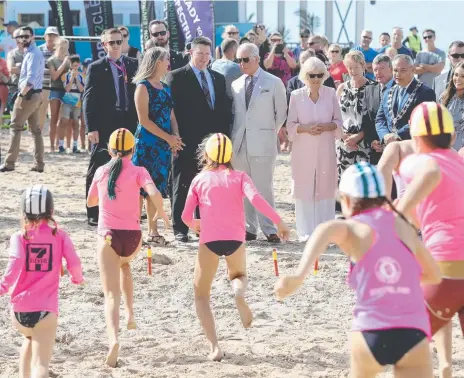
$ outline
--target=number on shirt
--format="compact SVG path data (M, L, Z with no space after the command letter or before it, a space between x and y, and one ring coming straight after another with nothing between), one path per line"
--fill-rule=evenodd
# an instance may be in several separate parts
M26 267L26 271L35 272L48 272L52 270L52 244L28 244L26 257L27 257Z

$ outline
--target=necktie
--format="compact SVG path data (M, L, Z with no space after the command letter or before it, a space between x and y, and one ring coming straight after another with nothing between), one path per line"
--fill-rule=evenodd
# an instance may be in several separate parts
M116 61L116 63L120 68L121 66L121 70L118 70L119 80L119 106L120 110L125 111L126 109L126 95L125 84L126 86L125 80L124 73L122 69L122 62L120 61Z
M206 98L208 105L211 108L209 109L213 109L213 106L211 96L209 89L208 83L207 82L205 73L202 71L200 71L201 80L201 84L203 92Z
M245 94L246 108L248 111L249 104L254 87L254 83L253 76L248 76L246 80L248 84L247 85Z
M403 104L403 100L406 92L406 88L401 87L399 90L398 95L398 102L397 104L398 112L401 111Z

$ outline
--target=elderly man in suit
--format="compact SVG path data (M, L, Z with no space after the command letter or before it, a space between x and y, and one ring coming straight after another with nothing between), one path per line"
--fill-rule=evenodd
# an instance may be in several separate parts
M453 41L449 47L448 57L450 62L451 69L443 73L435 78L433 84L433 88L436 95L437 101L439 101L447 86L451 79L452 72L458 63L464 60L464 41Z
M259 51L255 44L245 43L240 46L237 52L237 60L244 75L232 83L232 92L234 103L234 120L232 132L232 140L234 148L234 157L232 163L234 167L249 174L258 190L269 203L274 207L273 175L279 143L278 138L279 131L286 119L287 108L286 89L281 80L260 68ZM261 214L257 214L253 206L247 200L245 206L247 231L245 240L253 240L257 239L258 221L261 229L270 243L277 243L281 241L276 234L275 224Z
M393 60L393 72L396 85L387 90L384 96L376 117L376 130L381 142L388 144L394 141L399 140L411 139L409 131L409 120L412 112L417 105L423 102L437 101L434 91L414 78L414 61L410 56L403 54L399 54Z
M376 129L376 117L386 91L396 84L393 78L393 71L391 59L387 54L379 54L374 59L372 65L374 75L377 82L375 85L368 85L365 89L363 104L363 109L362 128L364 131L364 140L367 146L371 146L370 159L370 163L376 165L380 158L383 147L380 142Z

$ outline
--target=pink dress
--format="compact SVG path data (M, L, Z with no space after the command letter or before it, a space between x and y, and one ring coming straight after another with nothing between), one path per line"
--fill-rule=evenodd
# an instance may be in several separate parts
M337 163L335 145L335 140L341 137L342 118L335 90L325 86L320 86L318 102L314 103L309 97L307 86L292 92L290 100L287 122L288 139L293 142L291 156L291 168L293 183L293 194L296 201L297 232L301 239L306 239L319 224L335 217L335 195L337 187ZM331 122L337 123L337 129L329 132L324 132L319 135L315 136L306 133L298 134L297 129L299 125L313 125L317 123L329 123Z

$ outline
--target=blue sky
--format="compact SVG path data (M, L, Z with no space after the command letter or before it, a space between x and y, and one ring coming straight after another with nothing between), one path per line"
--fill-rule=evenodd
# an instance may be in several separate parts
M462 27L462 18L464 14L464 1L451 1L447 0L437 1L412 0L408 1L386 0L377 1L374 6L365 0L365 28L374 31L374 41L372 46L376 47L378 43L378 37L383 31L391 32L393 26L403 27L408 33L410 27L414 25L418 27L420 31L430 27L437 32L437 46L445 50L452 41L457 39L464 40L464 31ZM291 31L292 41L296 41L298 37L298 18L293 14L299 7L299 1L286 0L285 24ZM277 0L265 0L264 13L264 23L272 30L277 29ZM325 30L324 19L324 1L323 0L308 1L308 10L315 13L321 17L321 25L318 32L323 34ZM355 7L353 3L347 22L347 27L350 38L354 40L355 24ZM338 35L341 24L337 11L334 6L334 40ZM256 1L247 1L247 15L256 12ZM339 6L343 16L349 4L349 0L339 0ZM343 34L340 42L345 42Z

